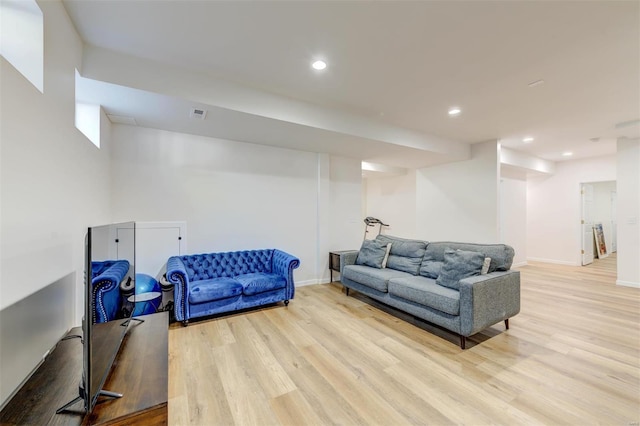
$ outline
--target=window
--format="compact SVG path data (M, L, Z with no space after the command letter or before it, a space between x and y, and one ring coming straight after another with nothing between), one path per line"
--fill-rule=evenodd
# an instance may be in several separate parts
M85 95L82 83L83 78L76 69L75 72L75 127L83 133L96 147L100 148L100 127L101 109L100 105L84 102Z
M35 0L1 0L0 5L0 54L10 63L43 94L44 88L44 51L43 14Z

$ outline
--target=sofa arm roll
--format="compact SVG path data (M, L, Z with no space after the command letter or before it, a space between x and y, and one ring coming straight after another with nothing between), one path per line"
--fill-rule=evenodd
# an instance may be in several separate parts
M92 279L92 288L94 305L93 322L101 323L113 320L119 317L120 312L122 305L122 299L120 291L120 282L127 276L130 265L127 260L118 260L97 276Z
M188 287L189 279L183 261L178 257L169 257L167 264L166 276L168 281L174 285L174 308L176 320L183 321L190 319L187 312L188 306L187 300L188 294Z
M345 266L355 264L359 251L357 250L354 250L350 251L345 251L341 253L340 254L340 271L341 277L343 274L343 270Z
M474 276L460 280L460 297L461 335L470 336L482 330L499 322L514 316L520 311L520 272L511 270L503 272L494 272L484 275Z
M293 274L293 270L299 267L300 263L300 260L294 256L278 249L274 249L272 259L272 273L285 277L286 281L285 290L286 288L286 300L293 299L295 294L295 288Z

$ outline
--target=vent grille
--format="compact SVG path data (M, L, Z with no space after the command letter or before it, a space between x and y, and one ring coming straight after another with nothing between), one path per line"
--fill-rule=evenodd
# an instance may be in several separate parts
M207 111L203 109L199 108L191 108L190 114L190 118L204 120L207 114Z

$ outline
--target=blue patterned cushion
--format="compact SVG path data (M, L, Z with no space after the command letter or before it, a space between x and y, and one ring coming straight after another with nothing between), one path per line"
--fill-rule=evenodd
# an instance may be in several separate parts
M189 297L189 303L198 304L241 295L243 290L242 284L233 278L221 277L223 278L217 278L205 280L195 281L190 284Z
M364 240L359 252L355 263L358 265L363 265L373 267L378 269L382 268L382 263L386 254L387 243L383 243L376 240Z
M439 276L436 281L437 284L454 289L459 290L459 280L480 274L485 258L484 254L478 252L470 251L446 249L444 253L444 262Z
M286 278L280 275L263 273L253 273L236 276L235 279L243 285L243 294L248 295L252 295L265 292L283 288L286 286Z

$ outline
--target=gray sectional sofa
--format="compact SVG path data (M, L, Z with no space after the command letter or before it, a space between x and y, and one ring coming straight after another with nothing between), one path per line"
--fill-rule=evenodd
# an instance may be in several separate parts
M405 239L379 234L375 240L365 240L360 250L341 253L341 282L346 288L346 295L352 289L379 301L458 334L461 348L465 348L466 338L504 320L507 330L509 326L508 320L520 311L520 272L511 270L514 253L513 247L502 244L478 244L451 242L431 242Z

